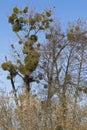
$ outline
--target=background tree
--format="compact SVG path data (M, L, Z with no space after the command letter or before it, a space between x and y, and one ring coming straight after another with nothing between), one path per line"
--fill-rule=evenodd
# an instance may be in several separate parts
M63 127L65 128L67 127L66 124L67 117L69 104L68 105L69 98L74 100L73 117L73 127L74 129L74 125L78 123L77 117L75 117L78 110L77 108L78 106L77 104L79 100L82 93L83 91L83 94L86 89L86 59L85 59L87 54L86 36L86 32L84 28L85 25L83 24L81 20L77 20L77 21L72 27L69 27L69 32L68 30L67 34L63 34L60 30L60 28L54 28L55 26L54 24L52 29L52 27L51 27L47 35L47 39L48 39L45 45L42 50L42 58L41 62L40 67L42 70L42 76L45 82L43 83L47 85L43 85L46 87L47 87L48 92L47 99L47 104L51 107L51 103L48 102L49 101L51 102L53 96L56 94L58 95L59 103L61 104L62 110L61 122L63 122Z
M87 34L86 29L86 24L84 24L84 22L79 19L78 19L76 23L70 27L70 32L67 34L69 41L73 42L74 46L73 55L73 61L74 65L73 63L74 68L72 72L74 76L73 77L73 81L75 89L74 90L74 96L73 98L75 99L74 110L74 117L73 115L74 122L72 122L76 124L75 118L76 114L75 112L79 97L82 91L85 95L86 91L85 90L87 89L86 84L87 84L86 77L87 70L86 69L87 64L86 62L87 50L87 46L86 42L87 42L86 32Z

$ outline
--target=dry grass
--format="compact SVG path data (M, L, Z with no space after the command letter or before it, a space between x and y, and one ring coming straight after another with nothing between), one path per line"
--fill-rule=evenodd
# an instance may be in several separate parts
M71 104L68 103L67 112L66 120L63 123L63 109L61 103L60 105L56 102L52 101L49 106L48 103L49 102L43 102L43 103L38 99L32 96L29 96L29 98L26 98L26 96L22 94L20 95L19 96L19 104L21 104L17 107L9 101L9 98L4 97L0 99L4 99L2 100L0 100L0 130L65 130L64 128L64 124L65 122L66 126L66 130L81 130L86 130L87 128L87 123L86 121L82 122L81 119L85 117L87 113L87 106L80 108L81 107L77 107L77 113L74 127L73 124L73 111L75 111L73 108L74 104L73 103Z

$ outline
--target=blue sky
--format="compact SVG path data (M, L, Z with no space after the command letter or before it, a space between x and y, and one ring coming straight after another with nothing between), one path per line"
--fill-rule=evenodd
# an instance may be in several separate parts
M9 50L10 45L13 41L14 44L16 42L15 38L15 34L12 32L10 24L8 22L8 17L11 13L12 9L14 6L19 6L17 7L23 8L25 6L29 6L30 9L35 9L35 11L42 11L47 8L51 8L53 11L53 17L54 17L60 21L61 25L63 28L64 30L67 26L68 22L71 22L79 18L81 18L87 20L87 0L1 0L0 3L0 45L1 43L0 50L0 61L4 61L3 60L4 55L10 55L10 48ZM0 73L0 80L2 81L7 80L3 78L2 79L3 75L4 74Z

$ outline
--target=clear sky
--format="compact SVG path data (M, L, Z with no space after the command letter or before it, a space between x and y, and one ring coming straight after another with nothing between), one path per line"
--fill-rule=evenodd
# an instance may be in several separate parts
M19 6L17 7L23 8L25 6L29 6L30 9L35 9L35 11L42 11L46 8L51 8L53 10L53 14L56 19L60 19L59 20L63 28L66 28L69 21L70 22L71 22L79 18L81 18L87 20L87 0L1 0L0 3L0 46L1 44L0 49L0 61L2 61L4 56L4 55L8 55L10 54L10 50L9 47L12 41L14 44L15 40L15 34L11 31L11 27L9 23L8 22L8 17L11 13L12 9L14 6ZM4 74L0 73L0 80L2 81L7 80L2 78Z

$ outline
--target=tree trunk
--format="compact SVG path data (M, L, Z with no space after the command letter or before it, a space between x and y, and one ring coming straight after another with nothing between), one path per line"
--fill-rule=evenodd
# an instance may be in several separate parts
M15 100L16 106L19 106L17 96L16 89L14 83L13 78L11 78L11 83L13 91L14 98Z

